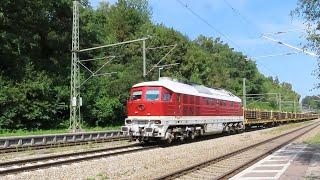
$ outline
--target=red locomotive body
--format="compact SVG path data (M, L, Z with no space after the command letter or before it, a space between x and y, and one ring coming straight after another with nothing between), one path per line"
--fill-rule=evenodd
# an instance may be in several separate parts
M127 104L128 116L243 116L243 111L241 106L239 102L237 102L212 98L176 93L163 87L157 86L141 86L143 87L132 88L131 93L130 99Z
M187 137L192 137L206 133L217 133L225 131L238 131L243 129L243 111L241 105L241 100L228 91L219 89L213 89L194 84L186 84L172 80L168 78L163 78L158 81L145 82L134 85L130 93L130 98L127 105L128 117L126 120L126 126L122 127L122 131L129 133L131 137L143 140L147 140L157 138L170 141L178 138L183 139Z

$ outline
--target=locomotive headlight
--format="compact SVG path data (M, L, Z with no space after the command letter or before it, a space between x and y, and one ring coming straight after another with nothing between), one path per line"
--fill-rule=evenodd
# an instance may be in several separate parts
M161 124L161 120L155 120L154 123L157 124Z
M128 119L127 121L126 119L126 124L131 124L132 122L132 120Z

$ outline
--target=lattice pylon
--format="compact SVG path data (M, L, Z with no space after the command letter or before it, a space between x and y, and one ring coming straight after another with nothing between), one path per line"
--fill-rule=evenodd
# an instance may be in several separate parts
M71 75L71 81L70 102L70 124L69 128L73 131L76 131L81 129L81 123L80 108L81 104L80 91L80 75L79 58L79 54L78 56L79 50L79 2L78 0L74 0L73 3L73 17L72 38L72 48Z

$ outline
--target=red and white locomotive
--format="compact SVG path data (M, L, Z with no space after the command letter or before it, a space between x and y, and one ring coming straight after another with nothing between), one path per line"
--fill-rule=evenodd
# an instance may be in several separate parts
M230 92L222 89L213 89L201 85L191 84L185 84L169 78L161 78L157 81L143 82L133 86L130 93L130 98L127 105L128 117L125 121L125 126L122 127L122 131L127 134L133 139L138 139L139 141L160 140L165 140L169 142L176 139L194 138L195 136L213 133L231 132L242 131L244 127L243 124L243 110L241 104L241 99Z

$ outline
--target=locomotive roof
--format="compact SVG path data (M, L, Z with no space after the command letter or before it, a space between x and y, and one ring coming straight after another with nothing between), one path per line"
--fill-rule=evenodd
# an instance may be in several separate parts
M167 78L161 78L157 81L151 81L139 83L133 86L133 87L152 86L159 86L164 87L176 93L186 94L190 95L206 97L218 99L229 100L227 101L241 102L241 99L230 92L226 90L222 89L215 89L206 87L202 85L192 84L187 84L172 80L173 79Z

